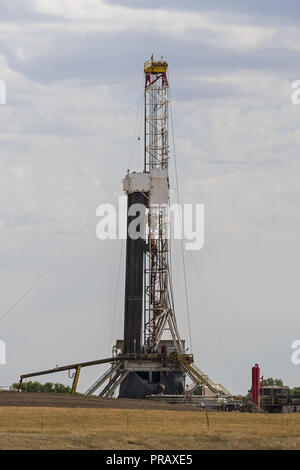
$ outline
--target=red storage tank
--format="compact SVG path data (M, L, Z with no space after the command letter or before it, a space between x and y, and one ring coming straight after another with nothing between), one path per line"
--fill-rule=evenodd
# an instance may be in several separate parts
M259 407L260 405L260 369L258 365L256 363L254 367L252 367L252 403Z

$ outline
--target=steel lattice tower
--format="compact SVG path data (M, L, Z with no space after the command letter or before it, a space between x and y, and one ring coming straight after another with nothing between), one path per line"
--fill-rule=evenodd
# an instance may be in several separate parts
M159 342L164 331L168 326L177 351L182 352L180 339L173 308L170 297L169 286L170 275L169 270L169 203L169 175L168 171L169 161L169 90L167 74L167 63L162 61L155 62L152 55L151 61L144 62L145 81L144 102L144 172L150 174L150 189L148 201L148 234L147 249L145 253L144 288L144 344L147 352L154 352L157 348Z

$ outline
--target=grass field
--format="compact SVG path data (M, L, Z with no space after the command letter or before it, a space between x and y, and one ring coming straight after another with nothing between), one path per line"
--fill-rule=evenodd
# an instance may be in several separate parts
M31 407L0 407L0 449L172 449L300 449L300 414L260 414L209 412L209 427L208 428L205 412L119 409L63 408Z

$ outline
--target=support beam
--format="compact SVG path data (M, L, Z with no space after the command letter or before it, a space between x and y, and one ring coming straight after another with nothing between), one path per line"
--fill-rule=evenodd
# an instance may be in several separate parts
M90 366L112 362L120 361L122 358L122 356L116 356L118 357L114 357L98 360L86 362L78 363L70 365L59 367L52 369L26 374L21 375L20 378L21 380L32 377L50 374L54 373L59 372L75 369L80 365L81 367L85 367Z
M119 377L121 373L119 369L117 369L114 376L111 379L102 391L100 392L99 397L104 397L106 394L110 389L115 382ZM120 366L121 368L121 365Z
M106 371L104 373L85 393L85 395L90 396L94 393L95 393L98 388L117 370L120 366L120 364L118 363L113 366L113 367Z
M73 396L76 392L77 386L81 369L82 366L80 365L78 365L76 369L76 372L74 376L72 388L71 393Z
M130 371L126 371L126 372L121 373L120 377L118 379L112 386L110 390L106 393L106 397L111 397L113 394L115 390L125 379L128 376L129 372Z

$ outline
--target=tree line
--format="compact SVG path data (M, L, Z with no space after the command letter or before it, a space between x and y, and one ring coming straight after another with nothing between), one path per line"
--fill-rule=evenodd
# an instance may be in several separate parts
M23 392L31 392L54 393L71 393L71 387L65 385L61 383L56 383L48 382L44 384L42 384L36 381L30 381L26 382L22 382L20 389ZM12 388L16 389L20 388L18 383L13 383Z

